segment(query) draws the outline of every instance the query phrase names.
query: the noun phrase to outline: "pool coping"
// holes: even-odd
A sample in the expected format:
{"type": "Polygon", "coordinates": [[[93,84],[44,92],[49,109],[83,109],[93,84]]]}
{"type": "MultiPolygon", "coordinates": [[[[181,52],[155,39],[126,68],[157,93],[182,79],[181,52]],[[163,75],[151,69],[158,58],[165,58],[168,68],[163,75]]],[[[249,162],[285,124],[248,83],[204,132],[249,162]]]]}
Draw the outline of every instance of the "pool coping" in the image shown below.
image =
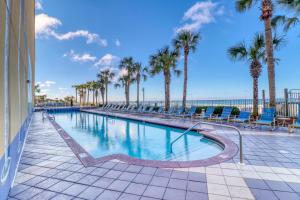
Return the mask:
{"type": "MultiPolygon", "coordinates": [[[[238,148],[236,144],[232,141],[226,138],[219,135],[214,134],[209,130],[203,129],[199,129],[195,128],[194,131],[201,131],[204,137],[213,140],[218,143],[224,148],[223,152],[215,156],[206,159],[189,161],[169,161],[147,160],[134,158],[124,154],[114,154],[98,158],[94,158],[65,131],[55,120],[51,120],[48,116],[48,119],[76,156],[82,163],[86,167],[92,166],[108,161],[116,159],[129,164],[139,165],[151,167],[168,168],[177,168],[200,167],[204,167],[225,162],[233,158],[238,152],[238,148]]],[[[162,120],[158,122],[151,120],[145,119],[141,120],[136,117],[130,116],[125,116],[120,113],[107,113],[99,112],[91,110],[80,110],[80,111],[94,114],[105,115],[113,117],[128,119],[150,123],[178,128],[182,129],[186,129],[186,127],[178,125],[164,123],[162,120]]]]}

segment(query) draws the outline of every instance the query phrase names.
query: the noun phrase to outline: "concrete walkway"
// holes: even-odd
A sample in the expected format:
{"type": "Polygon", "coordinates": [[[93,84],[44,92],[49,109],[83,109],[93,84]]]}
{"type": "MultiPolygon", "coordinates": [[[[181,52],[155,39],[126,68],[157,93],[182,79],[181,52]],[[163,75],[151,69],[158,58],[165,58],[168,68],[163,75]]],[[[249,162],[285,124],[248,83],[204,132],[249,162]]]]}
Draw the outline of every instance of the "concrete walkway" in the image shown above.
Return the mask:
{"type": "MultiPolygon", "coordinates": [[[[8,199],[99,199],[103,200],[110,199],[120,199],[129,200],[134,199],[149,200],[154,199],[177,200],[192,200],[218,199],[222,200],[233,199],[261,199],[265,200],[280,199],[285,200],[300,199],[300,138],[297,134],[291,135],[284,132],[278,132],[243,130],[244,142],[245,165],[239,165],[239,155],[228,162],[206,167],[171,169],[165,169],[130,165],[114,160],[85,168],[73,153],[48,120],[42,121],[41,113],[35,113],[31,124],[15,182],[8,199]]],[[[219,129],[216,133],[229,138],[237,143],[239,138],[229,130],[219,129]]]]}

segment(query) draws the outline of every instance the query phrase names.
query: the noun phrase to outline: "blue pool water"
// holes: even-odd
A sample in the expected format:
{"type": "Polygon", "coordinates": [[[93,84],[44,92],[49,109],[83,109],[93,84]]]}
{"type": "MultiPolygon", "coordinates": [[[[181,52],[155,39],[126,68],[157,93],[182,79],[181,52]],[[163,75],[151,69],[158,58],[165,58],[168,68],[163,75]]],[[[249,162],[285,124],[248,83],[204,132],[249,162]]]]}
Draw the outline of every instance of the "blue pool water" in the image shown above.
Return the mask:
{"type": "Polygon", "coordinates": [[[170,150],[170,143],[177,137],[182,134],[184,130],[175,128],[137,121],[94,114],[77,111],[71,111],[67,112],[54,112],[56,122],[80,145],[92,156],[96,158],[114,154],[124,154],[135,158],[151,160],[168,160],[185,161],[205,159],[216,155],[222,152],[223,148],[217,143],[196,132],[190,132],[175,143],[173,147],[173,154],[170,150]]]}

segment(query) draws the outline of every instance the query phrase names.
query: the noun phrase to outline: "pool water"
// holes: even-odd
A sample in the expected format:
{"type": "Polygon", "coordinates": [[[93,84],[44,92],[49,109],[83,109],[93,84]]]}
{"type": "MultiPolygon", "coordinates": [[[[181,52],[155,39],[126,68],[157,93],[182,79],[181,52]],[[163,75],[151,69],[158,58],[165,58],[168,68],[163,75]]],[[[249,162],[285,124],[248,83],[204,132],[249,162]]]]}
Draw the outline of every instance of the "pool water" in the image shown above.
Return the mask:
{"type": "Polygon", "coordinates": [[[182,134],[184,130],[175,128],[121,118],[117,118],[101,115],[77,111],[66,111],[62,112],[56,112],[52,113],[55,117],[56,122],[81,146],[93,157],[97,158],[114,154],[124,154],[136,158],[150,160],[160,160],[165,161],[169,160],[176,161],[186,161],[206,159],[221,153],[223,149],[218,143],[203,136],[203,135],[196,132],[190,132],[177,141],[173,146],[173,151],[171,154],[171,142],[176,138],[182,134]]]}

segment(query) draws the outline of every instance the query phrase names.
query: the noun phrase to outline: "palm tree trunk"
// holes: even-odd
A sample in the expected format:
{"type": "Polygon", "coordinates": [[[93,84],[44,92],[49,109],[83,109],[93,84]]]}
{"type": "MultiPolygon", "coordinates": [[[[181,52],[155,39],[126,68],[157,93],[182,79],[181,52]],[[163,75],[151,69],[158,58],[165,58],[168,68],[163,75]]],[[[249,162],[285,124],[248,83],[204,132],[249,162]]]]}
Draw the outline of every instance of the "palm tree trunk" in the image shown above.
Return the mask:
{"type": "Polygon", "coordinates": [[[99,104],[98,103],[98,93],[99,95],[98,90],[97,88],[95,91],[95,105],[99,104]]]}
{"type": "Polygon", "coordinates": [[[87,89],[87,106],[89,103],[89,95],[90,97],[89,91],[91,90],[87,89]]]}
{"type": "Polygon", "coordinates": [[[81,89],[79,96],[80,105],[81,107],[82,99],[82,91],[81,89]]]}
{"type": "Polygon", "coordinates": [[[77,88],[75,88],[75,101],[77,104],[77,88]]]}
{"type": "Polygon", "coordinates": [[[184,55],[184,80],[183,93],[183,97],[182,106],[185,110],[186,106],[186,101],[187,91],[187,87],[188,71],[187,72],[188,65],[187,67],[188,63],[188,53],[185,52],[184,55]]]}
{"type": "Polygon", "coordinates": [[[130,84],[129,82],[127,89],[127,105],[126,103],[127,107],[129,105],[130,97],[130,84]]]}
{"type": "Polygon", "coordinates": [[[106,95],[104,93],[106,92],[103,90],[99,91],[101,92],[102,102],[103,106],[105,103],[104,97],[106,95]]]}
{"type": "Polygon", "coordinates": [[[253,115],[254,117],[258,116],[258,78],[253,78],[253,115]]]}
{"type": "Polygon", "coordinates": [[[166,72],[164,73],[165,79],[165,110],[169,110],[170,106],[170,72],[166,72]]]}
{"type": "Polygon", "coordinates": [[[139,95],[140,97],[139,93],[140,87],[140,82],[141,81],[137,80],[137,106],[139,106],[139,95]]]}
{"type": "Polygon", "coordinates": [[[125,96],[126,104],[128,107],[129,103],[129,85],[127,82],[125,85],[125,96]]]}
{"type": "Polygon", "coordinates": [[[106,82],[105,91],[105,96],[106,100],[105,100],[107,105],[108,101],[108,84],[106,82]]]}
{"type": "Polygon", "coordinates": [[[93,88],[92,93],[93,91],[92,97],[93,95],[93,105],[95,105],[95,90],[93,88]]]}
{"type": "Polygon", "coordinates": [[[276,105],[276,94],[275,89],[276,91],[275,80],[275,69],[273,53],[273,48],[271,22],[270,18],[268,18],[264,20],[265,26],[265,32],[266,46],[267,60],[268,70],[269,88],[270,107],[275,107],[276,105]]]}

